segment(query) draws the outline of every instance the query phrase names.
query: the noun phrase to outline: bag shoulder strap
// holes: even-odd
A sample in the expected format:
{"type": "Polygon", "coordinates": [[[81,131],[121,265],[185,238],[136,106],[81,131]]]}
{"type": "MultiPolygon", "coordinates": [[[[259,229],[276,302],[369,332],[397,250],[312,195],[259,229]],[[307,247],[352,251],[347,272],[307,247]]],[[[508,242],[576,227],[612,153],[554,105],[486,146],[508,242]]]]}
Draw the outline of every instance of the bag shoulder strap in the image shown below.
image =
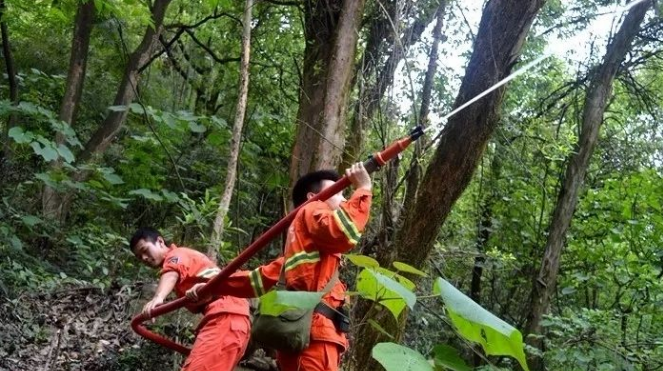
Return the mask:
{"type": "Polygon", "coordinates": [[[322,291],[323,295],[329,293],[334,285],[339,279],[339,270],[337,266],[332,276],[325,286],[322,291]]]}

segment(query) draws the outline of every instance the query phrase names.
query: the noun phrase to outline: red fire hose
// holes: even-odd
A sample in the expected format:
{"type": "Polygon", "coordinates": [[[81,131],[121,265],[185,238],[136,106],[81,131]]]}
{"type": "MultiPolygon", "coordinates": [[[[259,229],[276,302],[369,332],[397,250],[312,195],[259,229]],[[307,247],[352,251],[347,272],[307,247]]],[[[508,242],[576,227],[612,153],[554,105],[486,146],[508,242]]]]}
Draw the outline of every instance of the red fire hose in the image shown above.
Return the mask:
{"type": "MultiPolygon", "coordinates": [[[[299,209],[308,203],[319,200],[325,200],[349,186],[352,182],[344,175],[340,180],[318,194],[310,200],[292,211],[269,229],[257,239],[239,255],[221,270],[219,274],[213,278],[199,290],[198,296],[203,297],[213,292],[214,287],[233,273],[289,226],[299,209]]],[[[368,172],[372,173],[404,150],[413,142],[423,135],[423,127],[415,127],[408,136],[394,142],[382,151],[373,155],[364,165],[368,172]]],[[[132,319],[131,326],[134,331],[141,336],[158,344],[188,356],[191,350],[169,339],[148,330],[142,323],[150,318],[139,314],[132,319]]],[[[157,317],[173,311],[183,307],[188,299],[185,296],[156,307],[152,312],[152,317],[157,317]]]]}

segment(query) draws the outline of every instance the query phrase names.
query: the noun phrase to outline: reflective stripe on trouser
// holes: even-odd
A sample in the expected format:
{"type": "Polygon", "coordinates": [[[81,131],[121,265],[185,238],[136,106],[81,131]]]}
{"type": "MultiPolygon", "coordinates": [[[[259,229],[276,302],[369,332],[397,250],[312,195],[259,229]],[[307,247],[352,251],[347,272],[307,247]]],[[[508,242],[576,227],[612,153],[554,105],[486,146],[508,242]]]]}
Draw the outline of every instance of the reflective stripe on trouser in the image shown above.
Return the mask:
{"type": "Polygon", "coordinates": [[[221,314],[209,320],[198,332],[191,352],[189,356],[182,367],[182,371],[232,371],[239,362],[245,351],[249,341],[250,327],[250,322],[247,316],[232,314],[221,314]]]}
{"type": "Polygon", "coordinates": [[[312,341],[309,346],[300,353],[292,354],[281,352],[277,353],[277,360],[281,371],[339,371],[339,366],[341,353],[340,346],[332,342],[320,341],[312,341]]]}

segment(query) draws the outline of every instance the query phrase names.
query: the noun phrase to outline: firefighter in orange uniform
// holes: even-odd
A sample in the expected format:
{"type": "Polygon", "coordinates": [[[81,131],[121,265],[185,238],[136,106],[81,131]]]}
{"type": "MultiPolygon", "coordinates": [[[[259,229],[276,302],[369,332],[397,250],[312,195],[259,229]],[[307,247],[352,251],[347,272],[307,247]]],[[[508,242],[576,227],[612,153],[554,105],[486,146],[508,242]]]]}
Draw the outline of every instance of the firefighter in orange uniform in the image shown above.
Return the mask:
{"type": "MultiPolygon", "coordinates": [[[[191,352],[182,367],[182,371],[232,371],[241,358],[248,344],[250,333],[249,306],[247,300],[229,296],[223,296],[215,300],[210,300],[188,304],[186,308],[194,313],[202,313],[203,317],[196,331],[196,338],[191,352]]],[[[141,228],[132,236],[130,243],[130,247],[135,256],[145,264],[153,268],[161,268],[161,275],[155,295],[144,307],[142,313],[149,317],[152,310],[163,302],[173,289],[178,297],[184,296],[187,291],[197,284],[206,282],[221,270],[206,256],[198,251],[173,245],[167,245],[159,232],[151,228],[141,228]]]]}
{"type": "MultiPolygon", "coordinates": [[[[263,295],[278,281],[281,268],[285,262],[286,287],[291,290],[310,291],[322,291],[341,264],[341,254],[350,251],[357,243],[368,220],[372,198],[370,178],[362,163],[358,163],[345,171],[356,190],[347,201],[340,192],[326,201],[311,202],[298,212],[289,229],[284,256],[250,272],[238,272],[232,275],[215,289],[215,294],[243,297],[257,297],[263,295]]],[[[346,298],[346,286],[339,280],[324,297],[314,312],[311,331],[311,342],[308,348],[297,354],[278,352],[277,360],[282,371],[338,371],[341,354],[349,347],[346,334],[349,321],[343,308],[346,298]]],[[[293,189],[293,203],[297,207],[339,179],[338,174],[332,171],[317,171],[306,175],[299,179],[293,189]]],[[[186,295],[196,300],[196,290],[200,287],[195,287],[186,295]]]]}

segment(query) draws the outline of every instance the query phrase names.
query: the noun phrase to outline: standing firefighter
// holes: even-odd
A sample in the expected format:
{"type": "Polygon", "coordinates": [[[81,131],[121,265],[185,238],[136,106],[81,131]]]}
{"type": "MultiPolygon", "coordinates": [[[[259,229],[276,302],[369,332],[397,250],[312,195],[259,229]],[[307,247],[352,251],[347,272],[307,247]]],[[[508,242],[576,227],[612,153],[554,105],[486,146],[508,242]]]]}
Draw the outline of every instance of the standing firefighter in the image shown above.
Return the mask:
{"type": "MultiPolygon", "coordinates": [[[[213,294],[232,295],[242,297],[257,297],[264,294],[280,281],[287,290],[296,291],[324,292],[321,303],[316,307],[308,324],[310,328],[310,340],[307,332],[303,351],[288,351],[277,345],[277,360],[282,371],[337,371],[341,354],[348,348],[347,334],[349,322],[343,307],[346,297],[346,286],[337,279],[341,260],[341,254],[350,251],[357,243],[368,220],[372,198],[370,177],[362,164],[358,163],[346,170],[346,174],[356,189],[348,201],[339,193],[324,201],[316,201],[308,204],[299,210],[289,229],[283,257],[249,272],[237,272],[215,287],[213,294]]],[[[293,190],[293,203],[297,207],[333,184],[340,176],[334,171],[316,171],[299,178],[293,190]]],[[[186,296],[196,299],[197,285],[186,296]]],[[[260,317],[254,325],[257,330],[260,317]]]]}
{"type": "MultiPolygon", "coordinates": [[[[250,331],[249,308],[247,300],[229,296],[224,296],[214,300],[208,300],[189,304],[185,307],[193,313],[202,313],[203,317],[196,331],[196,339],[191,352],[183,366],[182,371],[231,371],[240,360],[248,344],[250,331]]],[[[206,282],[221,270],[205,255],[195,250],[166,244],[161,234],[152,228],[141,228],[132,236],[130,243],[130,247],[135,256],[144,264],[153,268],[161,268],[161,275],[155,295],[143,308],[143,315],[150,317],[153,309],[164,302],[164,300],[174,289],[178,297],[184,296],[187,291],[197,284],[206,282]]]]}

